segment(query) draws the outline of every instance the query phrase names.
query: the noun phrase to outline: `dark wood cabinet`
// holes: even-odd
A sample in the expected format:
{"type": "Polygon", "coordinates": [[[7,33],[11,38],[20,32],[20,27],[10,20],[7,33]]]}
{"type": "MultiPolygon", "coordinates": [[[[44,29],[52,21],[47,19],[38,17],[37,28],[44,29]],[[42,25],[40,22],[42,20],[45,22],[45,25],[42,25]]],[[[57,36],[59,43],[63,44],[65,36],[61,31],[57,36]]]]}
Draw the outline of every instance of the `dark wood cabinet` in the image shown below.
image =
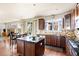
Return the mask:
{"type": "Polygon", "coordinates": [[[60,41],[59,41],[57,36],[53,35],[46,35],[46,44],[49,45],[54,46],[58,46],[60,41]]]}
{"type": "Polygon", "coordinates": [[[42,18],[38,20],[39,22],[39,30],[44,30],[45,24],[45,20],[42,18]]]}
{"type": "Polygon", "coordinates": [[[50,35],[46,35],[46,43],[45,44],[49,45],[51,40],[50,35]]]}
{"type": "Polygon", "coordinates": [[[25,42],[25,55],[27,56],[31,56],[35,55],[35,44],[29,43],[30,42],[25,42]]]}
{"type": "Polygon", "coordinates": [[[56,46],[56,36],[54,35],[49,36],[51,37],[50,42],[51,45],[56,46]]]}
{"type": "Polygon", "coordinates": [[[78,11],[77,12],[79,17],[79,5],[78,7],[78,11]]]}
{"type": "Polygon", "coordinates": [[[56,46],[60,47],[61,39],[60,41],[60,36],[56,36],[56,46]]]}
{"type": "Polygon", "coordinates": [[[33,42],[25,41],[22,39],[23,40],[17,39],[17,52],[19,55],[26,56],[42,56],[44,54],[45,48],[44,39],[41,39],[41,40],[37,42],[33,42]]]}
{"type": "Polygon", "coordinates": [[[25,42],[25,55],[28,56],[40,56],[41,54],[41,57],[44,53],[45,46],[44,45],[44,40],[40,41],[39,42],[34,44],[34,43],[25,42]]]}
{"type": "Polygon", "coordinates": [[[23,56],[24,54],[24,41],[20,40],[17,40],[17,52],[20,52],[18,54],[23,56]]]}
{"type": "Polygon", "coordinates": [[[66,38],[64,36],[60,36],[60,45],[62,48],[66,48],[66,38]]]}
{"type": "Polygon", "coordinates": [[[65,48],[65,44],[66,44],[65,40],[66,40],[64,36],[60,36],[52,35],[46,35],[46,44],[49,45],[58,47],[65,48]]]}
{"type": "Polygon", "coordinates": [[[39,42],[35,44],[35,49],[36,47],[35,52],[36,57],[37,56],[41,56],[40,55],[42,56],[44,54],[45,46],[44,40],[40,41],[39,42]]]}
{"type": "Polygon", "coordinates": [[[78,6],[76,6],[75,9],[75,17],[79,16],[78,15],[78,6]]]}

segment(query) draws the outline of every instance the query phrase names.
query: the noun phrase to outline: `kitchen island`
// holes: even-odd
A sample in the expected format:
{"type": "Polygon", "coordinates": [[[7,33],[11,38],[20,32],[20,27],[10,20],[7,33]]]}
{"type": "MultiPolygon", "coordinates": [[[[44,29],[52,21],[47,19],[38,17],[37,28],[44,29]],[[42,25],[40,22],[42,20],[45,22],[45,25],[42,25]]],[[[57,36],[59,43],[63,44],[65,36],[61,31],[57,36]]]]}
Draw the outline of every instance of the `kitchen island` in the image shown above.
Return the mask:
{"type": "Polygon", "coordinates": [[[35,40],[29,39],[27,37],[23,37],[21,38],[17,38],[17,52],[19,55],[26,56],[42,56],[44,54],[45,46],[44,42],[44,38],[36,38],[35,40]]]}

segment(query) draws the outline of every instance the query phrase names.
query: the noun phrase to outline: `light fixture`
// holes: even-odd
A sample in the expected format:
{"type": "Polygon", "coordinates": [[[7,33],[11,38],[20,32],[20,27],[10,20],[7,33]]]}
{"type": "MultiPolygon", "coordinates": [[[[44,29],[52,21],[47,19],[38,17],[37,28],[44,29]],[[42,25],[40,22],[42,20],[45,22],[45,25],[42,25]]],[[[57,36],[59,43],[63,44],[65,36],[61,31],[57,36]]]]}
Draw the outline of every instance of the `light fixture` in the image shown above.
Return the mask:
{"type": "Polygon", "coordinates": [[[33,4],[33,6],[36,6],[36,4],[33,4]]]}
{"type": "Polygon", "coordinates": [[[56,10],[58,10],[57,8],[56,10]]]}

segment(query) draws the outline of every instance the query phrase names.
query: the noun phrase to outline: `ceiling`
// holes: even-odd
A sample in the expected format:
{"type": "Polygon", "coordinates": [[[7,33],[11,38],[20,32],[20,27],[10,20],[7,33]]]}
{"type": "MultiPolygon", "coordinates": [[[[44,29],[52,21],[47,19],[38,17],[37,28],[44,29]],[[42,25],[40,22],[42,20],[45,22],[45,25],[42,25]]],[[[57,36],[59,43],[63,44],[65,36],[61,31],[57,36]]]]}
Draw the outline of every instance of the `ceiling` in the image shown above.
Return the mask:
{"type": "Polygon", "coordinates": [[[27,4],[23,3],[0,3],[0,22],[14,21],[18,20],[23,19],[31,18],[37,16],[44,16],[58,14],[63,13],[70,10],[75,7],[76,4],[74,3],[34,3],[36,4],[30,3],[25,3],[27,4]]]}

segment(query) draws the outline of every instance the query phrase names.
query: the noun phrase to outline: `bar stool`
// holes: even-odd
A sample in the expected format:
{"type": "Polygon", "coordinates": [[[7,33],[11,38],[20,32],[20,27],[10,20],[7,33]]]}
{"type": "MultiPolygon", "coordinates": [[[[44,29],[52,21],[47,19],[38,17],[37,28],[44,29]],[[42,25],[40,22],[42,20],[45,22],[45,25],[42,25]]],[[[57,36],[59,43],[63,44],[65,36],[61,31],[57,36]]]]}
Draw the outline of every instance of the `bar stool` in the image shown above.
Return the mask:
{"type": "Polygon", "coordinates": [[[10,48],[13,56],[14,49],[14,45],[16,45],[16,40],[17,42],[16,38],[12,37],[10,40],[10,48]]]}

